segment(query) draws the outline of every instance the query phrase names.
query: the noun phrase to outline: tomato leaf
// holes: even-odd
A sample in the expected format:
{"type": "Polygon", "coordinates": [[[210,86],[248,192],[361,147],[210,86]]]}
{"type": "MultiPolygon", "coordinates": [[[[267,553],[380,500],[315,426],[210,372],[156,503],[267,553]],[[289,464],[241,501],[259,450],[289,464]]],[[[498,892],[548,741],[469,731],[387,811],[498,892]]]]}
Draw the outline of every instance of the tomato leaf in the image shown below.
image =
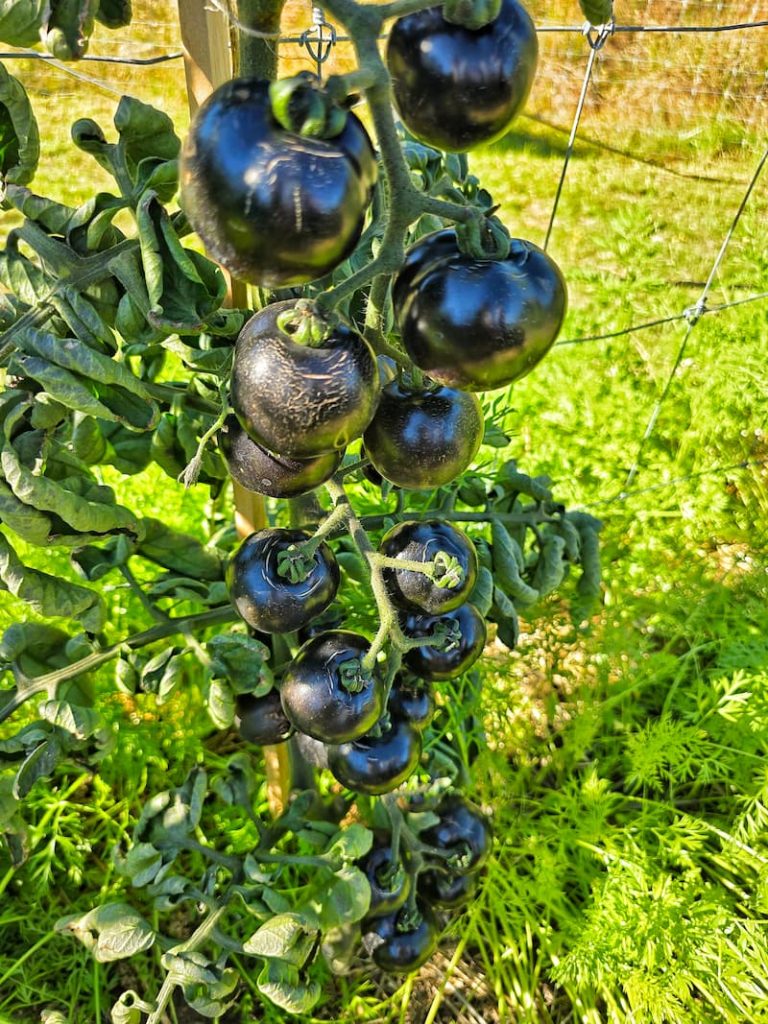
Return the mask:
{"type": "Polygon", "coordinates": [[[320,998],[321,990],[319,983],[302,978],[300,972],[292,965],[276,959],[269,959],[257,979],[259,991],[281,1008],[295,1014],[308,1013],[320,998]]]}
{"type": "MultiPolygon", "coordinates": [[[[38,126],[27,93],[20,81],[12,75],[0,63],[0,174],[5,182],[24,185],[32,179],[37,168],[40,148],[38,126]]],[[[0,8],[0,37],[2,33],[2,13],[0,8]]]]}
{"type": "Polygon", "coordinates": [[[53,927],[59,932],[70,932],[84,944],[99,962],[109,962],[130,957],[151,947],[155,940],[155,932],[139,913],[128,904],[116,902],[98,907],[83,915],[72,915],[60,918],[53,927]]]}

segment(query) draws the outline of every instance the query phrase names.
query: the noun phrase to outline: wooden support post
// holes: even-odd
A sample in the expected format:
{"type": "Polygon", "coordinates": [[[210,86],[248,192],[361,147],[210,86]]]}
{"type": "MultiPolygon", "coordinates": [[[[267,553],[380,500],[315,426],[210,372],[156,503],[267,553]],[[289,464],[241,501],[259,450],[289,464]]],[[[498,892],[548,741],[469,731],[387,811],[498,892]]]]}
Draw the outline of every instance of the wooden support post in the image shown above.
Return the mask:
{"type": "MultiPolygon", "coordinates": [[[[221,11],[207,9],[205,0],[178,0],[178,5],[190,112],[191,116],[214,89],[234,76],[233,54],[236,50],[229,21],[221,11]]],[[[269,806],[274,815],[279,814],[287,803],[291,787],[291,753],[287,742],[264,750],[269,806]]],[[[238,535],[243,538],[267,525],[264,501],[261,496],[248,491],[235,482],[234,487],[235,516],[238,535]]],[[[248,307],[247,284],[230,279],[229,299],[231,306],[248,307]]]]}

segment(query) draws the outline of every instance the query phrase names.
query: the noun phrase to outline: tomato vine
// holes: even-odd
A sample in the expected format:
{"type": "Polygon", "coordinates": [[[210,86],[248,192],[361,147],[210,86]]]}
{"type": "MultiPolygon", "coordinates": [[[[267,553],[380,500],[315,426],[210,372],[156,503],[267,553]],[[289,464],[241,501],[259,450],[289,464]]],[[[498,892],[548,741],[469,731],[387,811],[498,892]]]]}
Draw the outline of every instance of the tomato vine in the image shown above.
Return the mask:
{"type": "MultiPolygon", "coordinates": [[[[338,974],[376,965],[398,973],[417,969],[436,948],[443,918],[472,897],[491,849],[490,824],[458,791],[471,775],[466,743],[440,724],[465,675],[477,691],[489,624],[497,643],[514,650],[521,627],[518,617],[580,569],[573,614],[580,619],[599,592],[598,520],[560,505],[545,478],[527,476],[500,454],[510,441],[494,420],[504,405],[473,394],[505,386],[533,368],[553,344],[565,311],[565,285],[548,256],[509,234],[462,153],[443,153],[409,135],[393,117],[390,73],[378,47],[384,24],[430,7],[426,0],[400,0],[378,5],[322,0],[322,8],[347,29],[359,66],[320,85],[304,76],[270,87],[281,4],[239,3],[241,76],[220,89],[202,109],[183,148],[167,116],[127,97],[115,111],[116,143],[90,118],[75,123],[72,143],[110,172],[116,185],[73,208],[32,193],[33,145],[5,167],[5,206],[23,217],[0,257],[0,362],[8,373],[0,404],[1,451],[0,510],[6,529],[30,546],[64,548],[83,583],[24,564],[5,533],[0,534],[0,583],[48,621],[9,628],[0,644],[11,685],[0,692],[0,722],[43,695],[38,718],[0,742],[14,801],[9,828],[25,795],[69,756],[105,757],[112,744],[86,683],[96,669],[115,661],[114,685],[126,695],[150,694],[162,705],[187,677],[199,680],[212,723],[238,741],[231,756],[207,748],[208,768],[147,799],[126,849],[114,852],[118,872],[157,917],[178,909],[206,915],[176,944],[134,906],[134,894],[58,922],[107,962],[159,945],[166,977],[158,994],[126,992],[111,1009],[115,1024],[157,1024],[177,989],[201,1015],[221,1015],[239,985],[238,956],[259,960],[258,992],[290,1012],[308,1013],[320,997],[318,954],[338,974]],[[98,470],[138,475],[153,463],[174,480],[208,487],[211,499],[204,543],[121,504],[98,470]],[[274,822],[258,813],[255,742],[290,742],[305,758],[292,800],[274,822]],[[225,503],[229,478],[271,499],[269,525],[237,546],[225,503]],[[114,574],[136,595],[153,626],[116,640],[102,581],[114,574]],[[226,279],[217,265],[183,243],[194,228],[222,265],[250,278],[254,309],[226,309],[226,279]],[[485,341],[476,311],[446,325],[446,309],[466,302],[474,281],[499,273],[477,294],[499,331],[485,341]],[[365,101],[379,152],[350,108],[360,93],[365,101]],[[220,821],[238,820],[239,841],[222,842],[220,821]],[[462,275],[460,286],[443,306],[435,296],[462,275]],[[474,339],[475,357],[465,359],[463,334],[474,339]],[[254,153],[274,167],[241,166],[254,153]],[[216,153],[218,133],[239,143],[216,153]],[[172,206],[181,176],[181,210],[172,206]],[[482,445],[489,455],[471,468],[482,445]]],[[[445,19],[475,33],[495,24],[502,5],[480,1],[446,5],[445,19]]],[[[12,142],[34,122],[26,97],[15,88],[8,114],[12,142]]],[[[86,43],[69,24],[45,24],[79,53],[86,43]]],[[[24,844],[9,844],[20,864],[24,844]]]]}

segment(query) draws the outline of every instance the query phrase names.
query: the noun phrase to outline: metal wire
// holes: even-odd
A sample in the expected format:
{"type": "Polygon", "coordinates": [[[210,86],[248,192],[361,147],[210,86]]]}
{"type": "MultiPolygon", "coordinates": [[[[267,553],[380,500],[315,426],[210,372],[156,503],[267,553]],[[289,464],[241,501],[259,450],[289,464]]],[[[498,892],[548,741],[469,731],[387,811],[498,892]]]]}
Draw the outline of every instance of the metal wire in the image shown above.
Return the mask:
{"type": "MultiPolygon", "coordinates": [[[[730,32],[768,27],[768,20],[710,26],[660,26],[612,25],[611,33],[664,33],[673,34],[730,32]]],[[[224,6],[221,0],[209,0],[205,9],[223,14],[240,32],[255,37],[273,40],[287,44],[304,45],[306,32],[298,36],[286,36],[275,33],[260,32],[246,25],[224,6]]],[[[182,52],[175,52],[148,58],[137,58],[100,55],[84,55],[79,61],[102,62],[130,66],[150,66],[184,58],[182,52]]],[[[0,51],[0,60],[25,59],[56,61],[55,55],[31,50],[0,51]]],[[[536,33],[564,33],[585,34],[585,23],[578,25],[557,25],[537,24],[536,33]]],[[[336,32],[334,42],[339,43],[352,41],[350,36],[336,32]]],[[[163,22],[152,23],[139,22],[143,24],[153,24],[164,26],[163,22]]],[[[388,33],[382,33],[381,39],[387,38],[388,33]]]]}
{"type": "Polygon", "coordinates": [[[737,300],[712,306],[706,306],[700,309],[696,306],[690,307],[681,313],[631,326],[617,331],[594,335],[560,340],[556,343],[556,347],[618,338],[633,333],[685,319],[690,319],[692,309],[696,310],[698,316],[719,312],[738,306],[762,300],[768,299],[768,291],[759,293],[737,300]]]}
{"type": "MultiPolygon", "coordinates": [[[[183,58],[183,53],[177,52],[146,58],[131,58],[101,55],[83,56],[78,60],[136,66],[147,66],[154,65],[183,58]]],[[[30,50],[24,51],[0,52],[0,60],[19,59],[44,60],[42,61],[56,62],[57,58],[51,54],[30,50]]]]}
{"type": "Polygon", "coordinates": [[[630,487],[639,469],[642,456],[646,445],[653,432],[660,413],[681,363],[690,337],[706,308],[706,299],[715,277],[754,188],[768,160],[768,146],[758,164],[719,250],[698,302],[688,313],[688,324],[662,391],[653,408],[626,479],[624,490],[630,487]]]}

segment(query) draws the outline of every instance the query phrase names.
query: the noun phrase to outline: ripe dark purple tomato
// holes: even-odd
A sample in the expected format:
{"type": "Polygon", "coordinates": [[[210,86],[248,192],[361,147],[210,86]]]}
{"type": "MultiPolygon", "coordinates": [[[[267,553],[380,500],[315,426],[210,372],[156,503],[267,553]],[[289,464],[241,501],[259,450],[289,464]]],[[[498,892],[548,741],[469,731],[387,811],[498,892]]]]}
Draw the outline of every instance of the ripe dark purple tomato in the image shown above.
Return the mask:
{"type": "Polygon", "coordinates": [[[290,738],[295,730],[284,714],[279,691],[274,688],[262,697],[249,694],[239,695],[236,700],[237,717],[236,722],[239,733],[244,740],[259,745],[273,745],[281,743],[290,738]]]}
{"type": "Polygon", "coordinates": [[[367,734],[355,740],[329,747],[328,756],[329,767],[335,778],[349,789],[371,795],[386,793],[396,788],[412,774],[418,764],[422,747],[421,734],[406,721],[391,716],[389,723],[382,729],[381,735],[367,734]]]}
{"type": "Polygon", "coordinates": [[[431,684],[427,681],[416,677],[406,672],[402,672],[394,679],[388,703],[388,710],[391,716],[405,720],[415,729],[421,732],[430,724],[435,712],[435,699],[431,684]]]}
{"type": "Polygon", "coordinates": [[[419,877],[419,893],[428,905],[438,907],[442,909],[456,909],[469,901],[476,891],[479,877],[477,872],[467,873],[450,873],[436,869],[424,872],[419,877]]]}
{"type": "Polygon", "coordinates": [[[490,826],[484,815],[460,795],[453,794],[444,798],[434,812],[441,818],[438,823],[422,831],[419,835],[423,842],[454,855],[451,870],[455,872],[475,872],[485,864],[491,852],[492,836],[490,826]]]}
{"type": "Polygon", "coordinates": [[[304,494],[326,482],[338,468],[343,458],[343,451],[335,451],[306,459],[297,459],[273,454],[252,440],[241,426],[235,416],[229,416],[219,436],[219,443],[224,454],[230,474],[238,483],[249,491],[276,498],[289,498],[304,494]]]}
{"type": "Polygon", "coordinates": [[[377,966],[386,971],[394,973],[406,973],[417,970],[431,957],[437,946],[438,931],[436,922],[426,904],[417,903],[418,916],[414,923],[408,920],[410,910],[407,906],[391,914],[366,919],[363,923],[363,943],[377,966]]]}
{"type": "Polygon", "coordinates": [[[407,872],[403,860],[394,860],[388,835],[386,841],[377,842],[359,865],[369,882],[372,894],[367,917],[374,917],[395,912],[406,902],[411,889],[411,875],[407,872]]]}
{"type": "Polygon", "coordinates": [[[538,48],[535,26],[524,7],[516,0],[502,0],[500,13],[493,21],[479,29],[471,29],[446,21],[441,5],[409,14],[395,22],[390,33],[386,58],[392,81],[395,106],[403,122],[410,132],[423,142],[442,150],[463,151],[493,140],[504,134],[528,97],[537,66],[538,48]]]}
{"type": "Polygon", "coordinates": [[[433,489],[448,483],[463,472],[470,464],[482,441],[484,426],[481,406],[476,396],[454,389],[440,386],[408,387],[401,382],[392,382],[383,389],[377,412],[364,434],[365,448],[374,469],[396,486],[412,489],[433,489]]]}
{"type": "Polygon", "coordinates": [[[343,450],[351,440],[360,436],[373,417],[379,398],[379,373],[375,357],[367,342],[347,325],[339,322],[321,344],[314,346],[297,342],[278,322],[295,308],[295,300],[289,300],[268,305],[252,317],[243,328],[237,340],[230,382],[230,396],[233,410],[249,437],[273,453],[298,459],[306,459],[343,450]]]}
{"type": "Polygon", "coordinates": [[[311,638],[304,643],[286,670],[281,685],[281,694],[284,711],[296,729],[317,740],[330,744],[346,743],[362,736],[371,730],[383,713],[384,683],[376,667],[370,673],[363,671],[362,662],[371,642],[362,635],[342,630],[332,630],[311,638]]]}
{"type": "Polygon", "coordinates": [[[182,151],[180,178],[182,207],[212,257],[237,277],[272,288],[305,283],[327,274],[348,256],[360,237],[376,174],[376,160],[370,140],[359,118],[349,112],[342,133],[331,139],[310,138],[285,130],[271,114],[268,82],[251,77],[229,81],[214,91],[197,112],[182,151]]]}
{"type": "Polygon", "coordinates": [[[477,556],[471,541],[462,531],[439,519],[406,521],[398,524],[388,531],[381,541],[379,550],[385,556],[426,563],[437,560],[439,576],[432,578],[418,571],[385,567],[383,571],[386,585],[392,599],[402,608],[436,614],[455,609],[466,600],[473,588],[477,577],[477,556]]]}
{"type": "Polygon", "coordinates": [[[527,374],[549,352],[562,326],[567,306],[567,289],[561,273],[554,261],[533,243],[512,238],[509,254],[505,260],[477,259],[460,253],[452,229],[421,238],[407,258],[402,279],[398,278],[394,288],[396,317],[401,331],[403,344],[414,363],[432,378],[448,386],[469,391],[484,391],[503,387],[527,374]]]}
{"type": "Polygon", "coordinates": [[[438,616],[432,616],[404,613],[401,622],[405,635],[416,638],[433,636],[441,631],[448,631],[450,640],[446,648],[427,645],[411,649],[404,655],[404,662],[416,675],[429,680],[444,680],[453,678],[467,671],[482,654],[487,634],[486,622],[473,605],[467,603],[456,609],[438,616]]]}
{"type": "Polygon", "coordinates": [[[231,601],[240,616],[254,629],[269,633],[289,632],[300,628],[322,612],[334,600],[340,579],[338,564],[329,546],[323,542],[314,552],[311,568],[306,578],[293,582],[280,571],[281,557],[311,537],[306,531],[275,528],[257,531],[244,540],[227,566],[226,579],[231,601]]]}

